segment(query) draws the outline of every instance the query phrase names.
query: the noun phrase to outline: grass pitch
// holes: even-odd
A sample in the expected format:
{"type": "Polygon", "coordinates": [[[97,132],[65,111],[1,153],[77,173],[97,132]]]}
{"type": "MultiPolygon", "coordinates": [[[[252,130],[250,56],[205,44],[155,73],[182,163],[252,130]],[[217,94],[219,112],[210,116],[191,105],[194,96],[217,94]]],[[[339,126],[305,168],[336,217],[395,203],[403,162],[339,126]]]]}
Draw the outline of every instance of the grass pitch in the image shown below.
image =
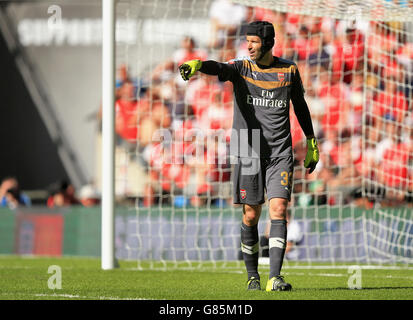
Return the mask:
{"type": "Polygon", "coordinates": [[[413,270],[404,268],[398,269],[362,269],[361,278],[362,289],[356,290],[348,289],[349,274],[347,268],[313,269],[295,267],[291,268],[286,267],[282,270],[286,280],[292,284],[293,292],[265,292],[265,285],[268,278],[268,267],[260,267],[262,291],[246,292],[246,274],[244,269],[217,270],[176,270],[164,271],[138,270],[136,262],[120,261],[120,267],[113,270],[101,270],[100,259],[74,258],[49,258],[6,256],[0,256],[0,300],[7,300],[200,300],[366,300],[413,300],[413,270]],[[58,285],[56,269],[49,269],[50,266],[58,266],[61,271],[61,289],[55,288],[50,289],[49,285],[58,285]]]}

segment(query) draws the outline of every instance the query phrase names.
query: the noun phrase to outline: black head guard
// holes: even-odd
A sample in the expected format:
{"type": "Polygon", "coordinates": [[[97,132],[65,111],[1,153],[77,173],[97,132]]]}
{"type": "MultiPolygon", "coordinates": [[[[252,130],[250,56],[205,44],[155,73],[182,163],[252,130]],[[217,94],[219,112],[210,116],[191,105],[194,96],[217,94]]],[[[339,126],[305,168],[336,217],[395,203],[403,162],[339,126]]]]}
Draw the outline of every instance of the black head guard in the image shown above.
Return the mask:
{"type": "Polygon", "coordinates": [[[275,33],[274,29],[273,24],[270,23],[266,21],[257,21],[250,23],[247,27],[246,36],[251,35],[260,37],[260,38],[262,42],[261,55],[259,58],[260,59],[270,50],[271,50],[275,43],[274,36],[275,38],[275,33]]]}

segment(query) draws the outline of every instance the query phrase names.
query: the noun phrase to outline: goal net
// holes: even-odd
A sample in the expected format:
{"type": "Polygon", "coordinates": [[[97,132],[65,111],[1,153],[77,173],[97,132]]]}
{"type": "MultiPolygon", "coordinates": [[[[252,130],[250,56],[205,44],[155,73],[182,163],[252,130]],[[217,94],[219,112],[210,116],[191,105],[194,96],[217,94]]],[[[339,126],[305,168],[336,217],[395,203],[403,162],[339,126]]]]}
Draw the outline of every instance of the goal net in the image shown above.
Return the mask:
{"type": "MultiPolygon", "coordinates": [[[[314,173],[309,175],[302,165],[306,150],[305,138],[291,107],[291,122],[295,162],[293,194],[289,209],[288,239],[293,247],[286,253],[285,266],[354,263],[373,265],[411,266],[413,261],[412,168],[413,134],[413,6],[411,1],[366,0],[362,1],[279,1],[173,0],[165,1],[143,0],[124,0],[117,3],[117,39],[127,40],[118,43],[116,49],[117,78],[116,125],[116,194],[126,205],[115,210],[116,258],[137,260],[139,268],[204,268],[208,267],[221,268],[240,267],[240,228],[242,208],[232,203],[231,161],[228,148],[232,122],[233,95],[231,82],[219,82],[217,78],[198,74],[186,83],[181,79],[177,68],[184,61],[193,59],[225,61],[248,55],[244,40],[245,25],[254,20],[266,20],[274,24],[277,36],[272,54],[296,62],[301,74],[320,149],[320,161],[314,173]]],[[[268,261],[265,248],[268,231],[268,211],[265,203],[259,225],[261,241],[260,262],[265,265],[268,261]]]]}

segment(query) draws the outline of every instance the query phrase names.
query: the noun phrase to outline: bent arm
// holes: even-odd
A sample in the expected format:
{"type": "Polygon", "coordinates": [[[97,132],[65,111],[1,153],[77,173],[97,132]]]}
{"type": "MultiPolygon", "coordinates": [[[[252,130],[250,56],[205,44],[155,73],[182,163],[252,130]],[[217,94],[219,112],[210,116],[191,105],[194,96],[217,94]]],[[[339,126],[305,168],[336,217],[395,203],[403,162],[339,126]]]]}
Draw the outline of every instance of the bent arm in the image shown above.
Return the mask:
{"type": "Polygon", "coordinates": [[[311,116],[309,110],[308,106],[304,98],[304,97],[303,93],[299,92],[292,95],[292,100],[294,108],[294,111],[297,117],[297,119],[304,133],[307,138],[312,138],[314,137],[314,133],[311,116]]]}
{"type": "Polygon", "coordinates": [[[304,167],[309,169],[308,173],[310,174],[314,171],[319,160],[319,152],[316,139],[314,136],[314,133],[310,113],[306,102],[304,98],[304,94],[303,89],[299,91],[293,91],[292,97],[294,108],[294,110],[301,127],[306,135],[307,145],[307,152],[306,156],[304,160],[304,167]]]}

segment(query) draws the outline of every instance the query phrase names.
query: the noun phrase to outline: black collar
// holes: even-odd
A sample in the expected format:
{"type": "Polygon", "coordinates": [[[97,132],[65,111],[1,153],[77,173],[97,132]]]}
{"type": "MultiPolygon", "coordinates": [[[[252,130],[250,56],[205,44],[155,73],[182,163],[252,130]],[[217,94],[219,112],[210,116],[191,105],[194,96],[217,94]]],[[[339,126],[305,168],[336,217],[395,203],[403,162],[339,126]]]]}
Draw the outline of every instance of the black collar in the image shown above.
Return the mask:
{"type": "Polygon", "coordinates": [[[279,60],[279,58],[275,56],[273,56],[273,61],[270,65],[266,66],[268,65],[262,65],[257,62],[256,63],[257,66],[261,69],[268,69],[276,66],[276,65],[279,60]]]}

